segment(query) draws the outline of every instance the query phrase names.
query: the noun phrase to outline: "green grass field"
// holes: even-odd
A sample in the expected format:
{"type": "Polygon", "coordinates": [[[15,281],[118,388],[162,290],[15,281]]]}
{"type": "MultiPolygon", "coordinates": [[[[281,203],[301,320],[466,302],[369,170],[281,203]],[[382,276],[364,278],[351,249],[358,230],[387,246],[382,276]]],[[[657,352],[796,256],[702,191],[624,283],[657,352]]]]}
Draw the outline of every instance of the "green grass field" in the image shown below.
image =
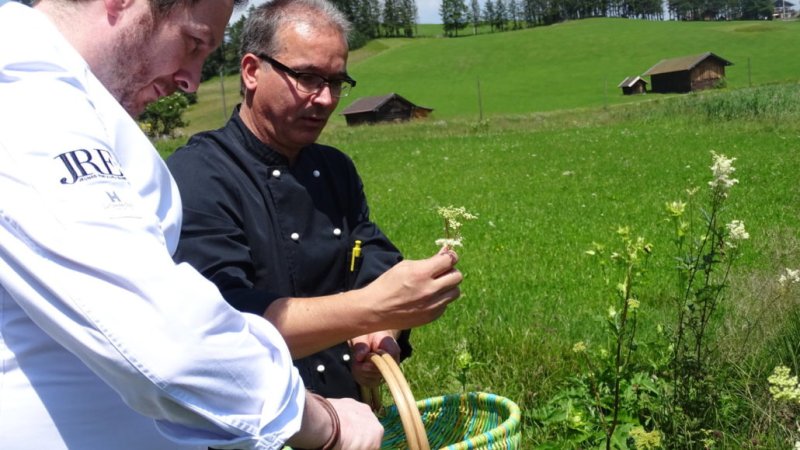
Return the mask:
{"type": "MultiPolygon", "coordinates": [[[[664,203],[684,198],[687,187],[705,187],[710,178],[711,150],[736,158],[738,184],[732,190],[725,218],[743,220],[751,236],[732,275],[730,295],[714,325],[720,364],[735,369],[741,375],[734,384],[718,387],[740,401],[745,411],[720,417],[718,448],[788,448],[787,431],[771,419],[766,396],[766,375],[779,363],[789,364],[796,373],[800,331],[789,322],[800,300],[795,294],[780,305],[766,303],[780,270],[800,267],[800,185],[797,173],[800,163],[800,64],[797,54],[800,22],[729,22],[695,23],[594,19],[541,28],[452,39],[391,39],[376,41],[351,55],[351,73],[359,82],[354,97],[395,92],[436,111],[431,119],[413,123],[349,128],[336,116],[319,140],[342,148],[354,159],[364,179],[374,219],[410,259],[423,258],[437,251],[434,242],[442,233],[435,206],[463,206],[480,217],[464,226],[465,243],[459,267],[465,275],[462,297],[437,321],[413,332],[414,355],[403,367],[418,399],[460,390],[453,357],[465,347],[480,364],[469,375],[468,388],[508,396],[524,410],[523,450],[546,445],[527,413],[545,403],[579,367],[571,349],[578,340],[602,340],[603,323],[596,317],[608,307],[609,297],[597,270],[584,253],[595,242],[609,242],[619,226],[629,226],[655,245],[642,303],[642,334],[653,334],[656,324],[671,324],[674,263],[664,203]],[[712,51],[736,64],[728,69],[728,88],[702,94],[622,96],[616,86],[625,76],[640,74],[662,58],[712,51]],[[478,122],[476,79],[480,78],[485,121],[478,122]]],[[[202,86],[199,103],[188,113],[190,132],[222,125],[226,116],[215,103],[220,101],[219,79],[202,86]]],[[[235,78],[227,79],[227,109],[234,105],[235,78]]]]}

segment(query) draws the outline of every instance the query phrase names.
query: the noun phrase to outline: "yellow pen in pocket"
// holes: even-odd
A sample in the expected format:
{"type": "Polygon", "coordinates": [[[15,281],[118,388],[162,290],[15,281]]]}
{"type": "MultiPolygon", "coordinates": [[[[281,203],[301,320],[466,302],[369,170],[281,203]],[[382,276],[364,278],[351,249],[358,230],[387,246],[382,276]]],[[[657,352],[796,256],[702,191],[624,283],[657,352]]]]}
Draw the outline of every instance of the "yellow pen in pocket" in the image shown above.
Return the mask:
{"type": "Polygon", "coordinates": [[[360,240],[355,240],[355,243],[351,253],[350,270],[352,273],[355,269],[355,263],[357,258],[361,256],[361,245],[362,241],[360,240]]]}

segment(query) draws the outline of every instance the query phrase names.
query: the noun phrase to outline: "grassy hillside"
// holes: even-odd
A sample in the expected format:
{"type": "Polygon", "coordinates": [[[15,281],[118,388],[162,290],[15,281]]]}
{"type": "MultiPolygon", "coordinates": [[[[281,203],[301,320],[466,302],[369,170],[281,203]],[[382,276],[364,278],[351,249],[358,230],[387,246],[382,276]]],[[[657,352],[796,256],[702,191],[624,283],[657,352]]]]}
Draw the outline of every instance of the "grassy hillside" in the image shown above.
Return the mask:
{"type": "Polygon", "coordinates": [[[779,81],[800,79],[800,59],[794,56],[800,46],[800,22],[715,22],[709,23],[657,22],[621,19],[593,19],[513,32],[498,33],[451,39],[416,40],[410,45],[396,47],[351,66],[351,72],[360,83],[353,96],[377,95],[389,92],[396,92],[419,104],[434,108],[436,118],[477,117],[478,109],[477,84],[479,79],[485,114],[523,114],[531,112],[607,105],[635,100],[623,97],[616,86],[627,76],[640,74],[662,59],[711,51],[735,63],[727,71],[729,87],[736,88],[779,81]]]}
{"type": "MultiPolygon", "coordinates": [[[[728,84],[730,89],[800,79],[800,21],[740,22],[705,22],[647,21],[623,19],[591,19],[511,32],[483,34],[453,38],[379,39],[351,53],[349,70],[359,84],[350,97],[341,100],[339,111],[359,97],[395,92],[420,105],[434,108],[434,119],[479,118],[478,83],[484,116],[515,114],[600,106],[649,100],[651,96],[623,96],[617,86],[626,76],[641,74],[662,59],[701,53],[711,51],[735,64],[727,68],[728,84]]],[[[200,102],[187,113],[189,133],[222,125],[229,112],[223,110],[222,90],[218,78],[203,84],[199,92],[200,102]]],[[[230,76],[225,79],[225,107],[229,110],[238,99],[238,77],[230,76]]],[[[338,115],[332,118],[332,124],[343,124],[345,119],[338,115]]]]}

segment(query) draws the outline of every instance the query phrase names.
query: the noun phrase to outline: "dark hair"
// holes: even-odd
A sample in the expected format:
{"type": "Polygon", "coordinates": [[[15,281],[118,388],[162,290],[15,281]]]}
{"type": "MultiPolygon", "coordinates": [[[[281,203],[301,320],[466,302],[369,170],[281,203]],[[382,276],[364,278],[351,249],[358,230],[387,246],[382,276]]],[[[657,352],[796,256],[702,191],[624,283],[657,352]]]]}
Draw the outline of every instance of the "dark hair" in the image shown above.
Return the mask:
{"type": "Polygon", "coordinates": [[[346,43],[351,28],[351,24],[340,10],[333,4],[326,0],[271,0],[250,11],[243,28],[241,36],[240,57],[248,53],[273,55],[278,51],[280,44],[276,38],[278,31],[287,23],[301,19],[321,26],[326,25],[337,29],[346,43]]]}

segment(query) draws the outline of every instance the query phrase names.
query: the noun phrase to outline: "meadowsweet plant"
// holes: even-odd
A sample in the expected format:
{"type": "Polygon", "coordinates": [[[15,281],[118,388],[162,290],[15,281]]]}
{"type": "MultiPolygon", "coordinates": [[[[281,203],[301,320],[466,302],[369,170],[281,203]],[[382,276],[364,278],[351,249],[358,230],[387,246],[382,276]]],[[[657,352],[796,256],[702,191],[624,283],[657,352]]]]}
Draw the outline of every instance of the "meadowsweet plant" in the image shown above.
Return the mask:
{"type": "Polygon", "coordinates": [[[633,235],[629,227],[619,227],[616,234],[620,242],[614,251],[603,244],[595,243],[585,253],[596,260],[603,273],[603,280],[608,289],[609,302],[600,315],[600,320],[605,323],[605,341],[598,342],[580,341],[573,344],[572,351],[582,364],[582,371],[571,379],[563,391],[546,406],[535,411],[533,417],[561,438],[560,447],[618,449],[623,448],[652,449],[661,447],[662,435],[648,415],[661,390],[658,380],[651,371],[652,362],[643,360],[639,355],[640,342],[637,336],[638,317],[641,304],[638,292],[643,280],[653,248],[646,239],[633,235]]]}
{"type": "MultiPolygon", "coordinates": [[[[773,369],[772,373],[767,379],[771,396],[780,409],[774,416],[777,420],[781,421],[789,437],[789,441],[794,443],[794,449],[800,449],[800,383],[797,376],[791,374],[791,369],[783,365],[779,365],[773,369]]],[[[786,295],[800,283],[800,270],[785,268],[784,272],[780,274],[777,280],[780,295],[786,295]]]]}
{"type": "Polygon", "coordinates": [[[726,223],[723,219],[726,201],[739,180],[733,177],[736,159],[712,152],[711,179],[706,192],[696,188],[687,190],[687,199],[666,203],[667,218],[673,225],[673,239],[676,249],[677,294],[674,298],[677,317],[671,336],[672,353],[671,376],[672,383],[670,412],[667,416],[672,431],[693,440],[692,436],[710,428],[710,424],[704,422],[715,405],[717,391],[712,382],[710,328],[720,303],[724,299],[732,265],[739,255],[740,245],[750,237],[743,222],[737,219],[726,223]],[[700,205],[700,193],[707,193],[708,205],[700,205]]]}
{"type": "Polygon", "coordinates": [[[800,284],[800,269],[794,269],[785,268],[785,271],[779,276],[778,281],[781,291],[785,292],[787,290],[793,285],[800,284]]]}
{"type": "Polygon", "coordinates": [[[444,237],[435,241],[438,246],[444,246],[451,248],[458,246],[463,246],[463,238],[460,231],[464,221],[477,219],[477,215],[470,213],[463,207],[450,206],[437,208],[437,212],[443,220],[444,226],[444,237]]]}
{"type": "Polygon", "coordinates": [[[653,450],[662,448],[662,433],[657,430],[648,431],[644,429],[644,427],[639,426],[634,428],[629,432],[634,442],[635,448],[638,450],[653,450]]]}
{"type": "MultiPolygon", "coordinates": [[[[619,250],[606,255],[604,246],[596,243],[585,253],[600,260],[600,265],[606,272],[605,282],[609,285],[615,282],[612,273],[617,274],[617,282],[613,287],[613,294],[605,316],[608,340],[597,352],[587,350],[585,343],[579,342],[572,349],[581,356],[588,370],[586,378],[593,402],[590,414],[598,418],[600,427],[604,435],[605,448],[620,447],[614,443],[627,442],[629,438],[636,440],[631,432],[645,429],[639,422],[638,393],[631,391],[638,389],[643,384],[635,380],[647,379],[647,374],[641,372],[642,366],[634,360],[638,344],[636,336],[638,311],[641,304],[636,290],[646,270],[648,260],[652,252],[652,245],[642,237],[634,237],[629,227],[620,227],[616,232],[622,243],[619,250]]],[[[644,434],[639,433],[639,441],[644,442],[644,434]]]]}
{"type": "MultiPolygon", "coordinates": [[[[741,219],[725,221],[725,205],[733,189],[739,182],[735,176],[734,158],[712,152],[711,177],[706,189],[694,188],[686,190],[686,198],[667,202],[665,207],[676,250],[676,292],[674,296],[675,316],[656,328],[655,342],[642,342],[638,328],[638,318],[644,299],[640,297],[653,247],[643,238],[635,236],[627,226],[616,230],[621,243],[613,250],[594,242],[586,254],[598,260],[604,280],[614,296],[603,312],[603,320],[606,324],[606,342],[579,341],[571,348],[583,367],[545,407],[535,409],[532,416],[545,432],[554,435],[560,447],[583,448],[714,448],[720,433],[714,429],[714,417],[720,405],[717,386],[721,372],[713,363],[713,329],[715,316],[724,297],[732,267],[749,235],[741,219]],[[644,357],[643,348],[650,350],[644,357]]],[[[800,273],[787,269],[780,279],[785,286],[800,281],[800,273]]]]}
{"type": "Polygon", "coordinates": [[[800,384],[797,376],[791,376],[791,370],[785,366],[779,366],[774,369],[772,374],[767,378],[770,385],[769,391],[773,399],[780,401],[787,401],[800,404],[800,384]]]}
{"type": "Polygon", "coordinates": [[[794,443],[794,449],[800,449],[800,384],[798,381],[798,377],[791,374],[791,369],[785,366],[776,366],[772,374],[768,377],[769,391],[773,399],[782,409],[779,414],[774,415],[779,419],[782,418],[788,431],[789,441],[794,443]]]}

